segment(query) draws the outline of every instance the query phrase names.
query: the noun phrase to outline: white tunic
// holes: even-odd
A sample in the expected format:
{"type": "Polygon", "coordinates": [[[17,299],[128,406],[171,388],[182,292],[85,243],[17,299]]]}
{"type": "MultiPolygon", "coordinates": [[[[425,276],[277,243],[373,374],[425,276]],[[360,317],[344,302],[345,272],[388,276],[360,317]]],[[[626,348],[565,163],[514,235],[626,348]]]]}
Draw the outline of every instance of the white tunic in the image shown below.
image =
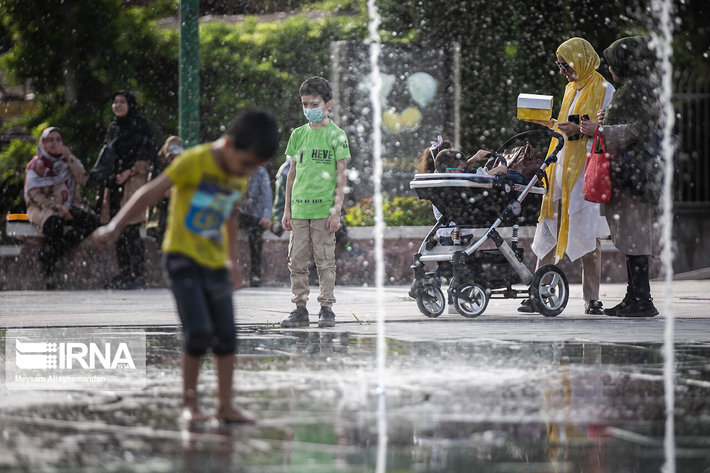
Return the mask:
{"type": "MultiPolygon", "coordinates": [[[[589,202],[583,199],[583,189],[584,173],[582,170],[571,191],[568,209],[569,217],[569,232],[566,253],[570,260],[574,261],[586,254],[596,249],[596,239],[608,236],[610,232],[606,219],[600,215],[600,204],[589,202]]],[[[552,219],[546,218],[538,223],[532,246],[533,251],[540,260],[551,252],[557,244],[558,228],[558,213],[561,207],[560,203],[562,192],[562,178],[564,162],[565,145],[558,155],[553,193],[554,215],[552,219]]],[[[605,82],[606,91],[601,107],[605,109],[610,102],[615,89],[611,84],[605,82]]],[[[582,89],[576,93],[569,110],[573,110],[582,89]]],[[[587,152],[591,151],[593,139],[590,138],[587,143],[587,152]]],[[[596,121],[596,116],[590,118],[596,121]]]]}

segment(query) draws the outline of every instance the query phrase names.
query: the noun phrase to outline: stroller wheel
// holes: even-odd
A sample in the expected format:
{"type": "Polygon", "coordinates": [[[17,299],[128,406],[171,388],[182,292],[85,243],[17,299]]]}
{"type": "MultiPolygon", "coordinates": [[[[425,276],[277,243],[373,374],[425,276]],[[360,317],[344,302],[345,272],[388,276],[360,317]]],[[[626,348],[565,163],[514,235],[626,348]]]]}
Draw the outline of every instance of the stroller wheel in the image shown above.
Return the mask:
{"type": "Polygon", "coordinates": [[[567,278],[559,268],[553,265],[544,265],[537,270],[534,275],[529,290],[530,300],[536,310],[546,317],[556,316],[562,312],[566,306],[569,298],[569,291],[567,278]]]}
{"type": "Polygon", "coordinates": [[[426,283],[420,287],[415,299],[419,309],[422,313],[428,317],[434,318],[439,316],[443,313],[445,306],[445,300],[444,295],[440,288],[436,285],[431,283],[426,283]]]}
{"type": "Polygon", "coordinates": [[[454,305],[457,311],[463,316],[469,318],[474,318],[480,316],[485,310],[489,301],[489,297],[482,285],[476,283],[473,285],[466,285],[457,290],[458,294],[454,299],[454,305]]]}

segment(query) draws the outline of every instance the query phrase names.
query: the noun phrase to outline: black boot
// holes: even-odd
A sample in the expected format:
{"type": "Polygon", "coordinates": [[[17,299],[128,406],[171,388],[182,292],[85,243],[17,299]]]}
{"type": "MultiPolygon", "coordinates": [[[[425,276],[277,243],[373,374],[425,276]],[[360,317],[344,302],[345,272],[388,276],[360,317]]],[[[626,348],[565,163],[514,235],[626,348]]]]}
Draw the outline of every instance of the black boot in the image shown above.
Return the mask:
{"type": "Polygon", "coordinates": [[[43,272],[45,289],[52,290],[56,288],[56,281],[54,277],[54,271],[58,261],[66,251],[67,246],[64,237],[64,219],[57,215],[48,218],[45,222],[42,229],[43,238],[38,257],[43,272]]]}
{"type": "Polygon", "coordinates": [[[622,301],[618,304],[612,308],[604,309],[604,314],[610,316],[617,316],[619,312],[626,307],[632,304],[635,300],[634,292],[632,283],[633,279],[630,256],[626,254],[627,282],[627,288],[626,293],[622,301]]]}
{"type": "Polygon", "coordinates": [[[652,298],[644,299],[635,298],[635,300],[629,305],[620,310],[617,314],[617,317],[652,317],[660,314],[654,305],[652,298]]]}
{"type": "Polygon", "coordinates": [[[650,293],[649,270],[649,260],[647,255],[627,255],[631,277],[631,281],[634,297],[631,303],[617,312],[617,317],[651,317],[658,315],[658,311],[654,305],[650,293]]]}

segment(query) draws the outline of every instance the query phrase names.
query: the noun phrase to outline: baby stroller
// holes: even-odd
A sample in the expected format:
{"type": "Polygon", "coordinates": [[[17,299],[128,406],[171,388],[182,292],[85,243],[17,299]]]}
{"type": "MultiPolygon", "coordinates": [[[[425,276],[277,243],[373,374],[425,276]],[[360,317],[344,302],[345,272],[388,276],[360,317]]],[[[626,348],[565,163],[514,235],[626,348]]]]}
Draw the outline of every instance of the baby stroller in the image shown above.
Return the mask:
{"type": "Polygon", "coordinates": [[[446,302],[439,279],[434,273],[425,271],[425,262],[436,262],[442,275],[450,277],[448,295],[458,313],[465,317],[472,318],[481,316],[492,298],[529,298],[533,307],[544,316],[556,316],[564,310],[569,298],[568,282],[564,273],[556,265],[544,265],[532,274],[523,263],[524,248],[517,248],[519,225],[535,225],[538,219],[542,197],[546,192],[546,188],[534,186],[541,180],[547,185],[545,169],[557,160],[557,155],[564,144],[563,136],[546,129],[528,131],[515,135],[507,141],[492,155],[499,158],[505,158],[500,154],[516,141],[538,135],[558,138],[558,145],[544,161],[527,185],[514,184],[505,176],[486,176],[464,173],[447,173],[417,174],[410,184],[420,199],[430,200],[441,212],[442,216],[426,236],[414,258],[413,266],[414,278],[409,295],[415,299],[421,312],[428,317],[437,317],[443,313],[446,302]],[[469,228],[488,228],[480,238],[473,237],[468,245],[457,244],[457,232],[469,228]],[[449,226],[449,222],[456,222],[453,230],[454,246],[441,246],[435,237],[438,230],[449,226]],[[500,227],[512,227],[511,244],[507,243],[497,230],[500,227]],[[482,249],[483,244],[490,240],[495,244],[496,249],[482,249]],[[513,284],[524,284],[529,288],[521,290],[512,289],[513,284]]]}

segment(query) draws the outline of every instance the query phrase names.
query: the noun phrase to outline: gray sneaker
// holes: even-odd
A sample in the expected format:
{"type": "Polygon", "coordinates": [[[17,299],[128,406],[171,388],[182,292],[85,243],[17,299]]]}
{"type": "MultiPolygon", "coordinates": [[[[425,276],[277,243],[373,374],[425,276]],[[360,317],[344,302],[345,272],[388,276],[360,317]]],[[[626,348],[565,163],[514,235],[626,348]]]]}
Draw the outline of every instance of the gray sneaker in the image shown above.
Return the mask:
{"type": "Polygon", "coordinates": [[[289,317],[281,321],[280,326],[283,328],[287,328],[306,327],[310,325],[308,310],[304,307],[298,307],[290,313],[289,317]]]}
{"type": "Polygon", "coordinates": [[[322,328],[333,327],[335,326],[335,315],[331,308],[332,307],[322,306],[319,312],[319,316],[318,327],[322,328]]]}

